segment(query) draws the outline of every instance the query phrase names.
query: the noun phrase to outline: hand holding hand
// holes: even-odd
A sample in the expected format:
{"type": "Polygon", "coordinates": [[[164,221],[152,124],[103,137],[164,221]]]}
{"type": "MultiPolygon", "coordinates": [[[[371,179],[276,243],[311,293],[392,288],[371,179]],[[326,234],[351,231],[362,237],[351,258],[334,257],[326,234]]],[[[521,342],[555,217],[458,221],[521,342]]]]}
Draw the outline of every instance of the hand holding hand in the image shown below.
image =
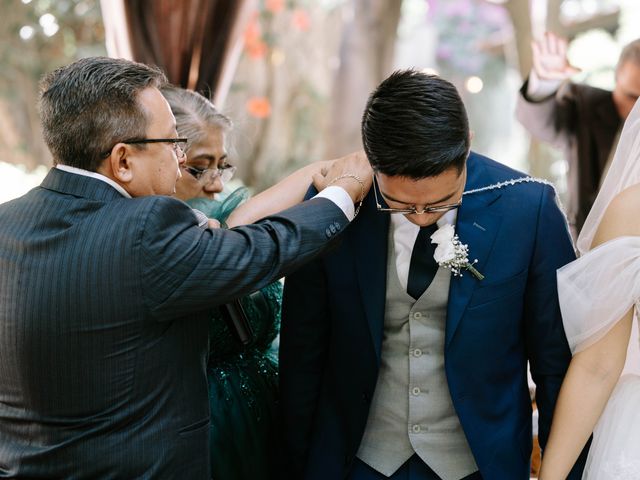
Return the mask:
{"type": "Polygon", "coordinates": [[[544,38],[538,41],[532,42],[533,62],[533,69],[539,78],[545,80],[564,80],[581,71],[570,64],[567,58],[567,40],[550,32],[545,32],[544,38]]]}

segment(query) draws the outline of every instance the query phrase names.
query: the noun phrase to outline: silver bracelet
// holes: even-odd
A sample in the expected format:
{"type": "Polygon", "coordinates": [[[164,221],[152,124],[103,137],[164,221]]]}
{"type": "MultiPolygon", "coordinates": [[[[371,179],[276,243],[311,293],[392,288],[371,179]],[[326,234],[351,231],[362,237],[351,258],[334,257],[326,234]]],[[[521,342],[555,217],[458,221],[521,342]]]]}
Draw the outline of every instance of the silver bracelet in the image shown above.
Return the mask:
{"type": "Polygon", "coordinates": [[[361,178],[354,174],[346,173],[335,178],[330,181],[327,186],[331,185],[342,179],[347,178],[351,178],[355,180],[360,184],[361,190],[361,194],[360,198],[357,202],[357,205],[355,209],[354,215],[354,219],[358,214],[362,205],[365,195],[365,190],[364,183],[361,178]]]}

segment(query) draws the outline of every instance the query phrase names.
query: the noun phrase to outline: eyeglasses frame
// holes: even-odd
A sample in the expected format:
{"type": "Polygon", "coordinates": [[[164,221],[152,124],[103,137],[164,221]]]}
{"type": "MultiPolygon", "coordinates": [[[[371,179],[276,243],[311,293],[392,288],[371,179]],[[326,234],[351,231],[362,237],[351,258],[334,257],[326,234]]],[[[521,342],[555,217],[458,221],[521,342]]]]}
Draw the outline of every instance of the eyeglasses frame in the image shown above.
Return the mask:
{"type": "Polygon", "coordinates": [[[228,182],[233,176],[237,170],[237,166],[229,165],[224,167],[220,167],[200,169],[200,168],[188,165],[185,165],[183,168],[192,176],[200,182],[202,178],[207,172],[212,171],[211,182],[218,178],[224,183],[228,182]],[[228,173],[228,178],[224,178],[225,173],[228,173]],[[196,170],[195,174],[192,170],[196,170]]]}
{"type": "MultiPolygon", "coordinates": [[[[188,138],[146,138],[144,139],[140,139],[126,140],[118,143],[129,144],[137,144],[160,143],[171,143],[175,154],[178,159],[180,159],[186,156],[185,148],[181,144],[188,144],[188,138]]],[[[106,159],[111,153],[111,150],[103,153],[103,155],[106,159]]]]}
{"type": "MultiPolygon", "coordinates": [[[[413,214],[417,215],[439,213],[445,213],[452,210],[458,209],[462,203],[462,198],[457,202],[452,204],[448,204],[432,207],[426,207],[421,210],[423,211],[418,211],[415,207],[403,209],[389,208],[382,207],[378,198],[377,190],[379,189],[375,172],[373,175],[373,182],[374,196],[376,204],[376,208],[378,212],[394,214],[413,214]]],[[[380,196],[384,198],[381,191],[380,196]]]]}

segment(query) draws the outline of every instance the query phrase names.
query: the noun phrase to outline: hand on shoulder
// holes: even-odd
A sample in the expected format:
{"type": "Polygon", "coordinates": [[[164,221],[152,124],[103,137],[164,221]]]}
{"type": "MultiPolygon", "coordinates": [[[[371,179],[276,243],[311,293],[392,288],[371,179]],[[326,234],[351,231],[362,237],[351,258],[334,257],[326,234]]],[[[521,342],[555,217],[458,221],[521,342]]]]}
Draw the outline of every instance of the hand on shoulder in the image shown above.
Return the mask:
{"type": "Polygon", "coordinates": [[[363,151],[357,151],[326,164],[321,171],[313,175],[313,183],[317,190],[320,191],[333,184],[343,187],[352,198],[354,202],[358,202],[362,200],[371,187],[373,171],[363,151]]]}

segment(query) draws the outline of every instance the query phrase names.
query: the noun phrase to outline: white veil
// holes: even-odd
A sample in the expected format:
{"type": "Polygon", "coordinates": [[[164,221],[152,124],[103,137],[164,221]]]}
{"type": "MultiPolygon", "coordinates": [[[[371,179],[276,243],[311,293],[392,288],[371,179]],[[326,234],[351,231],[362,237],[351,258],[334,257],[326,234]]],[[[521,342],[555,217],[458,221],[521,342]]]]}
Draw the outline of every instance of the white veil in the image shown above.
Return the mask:
{"type": "MultiPolygon", "coordinates": [[[[577,245],[582,257],[558,270],[558,289],[564,327],[571,350],[575,354],[602,338],[640,298],[640,237],[621,237],[591,249],[592,242],[609,204],[621,191],[640,182],[640,101],[637,101],[626,121],[610,168],[578,239],[577,245]]],[[[640,221],[640,211],[637,216],[628,220],[635,222],[640,221]]]]}
{"type": "Polygon", "coordinates": [[[597,229],[608,206],[615,196],[630,186],[640,182],[640,101],[637,101],[626,121],[612,163],[592,208],[578,237],[577,245],[579,252],[583,254],[590,250],[597,229]]]}

